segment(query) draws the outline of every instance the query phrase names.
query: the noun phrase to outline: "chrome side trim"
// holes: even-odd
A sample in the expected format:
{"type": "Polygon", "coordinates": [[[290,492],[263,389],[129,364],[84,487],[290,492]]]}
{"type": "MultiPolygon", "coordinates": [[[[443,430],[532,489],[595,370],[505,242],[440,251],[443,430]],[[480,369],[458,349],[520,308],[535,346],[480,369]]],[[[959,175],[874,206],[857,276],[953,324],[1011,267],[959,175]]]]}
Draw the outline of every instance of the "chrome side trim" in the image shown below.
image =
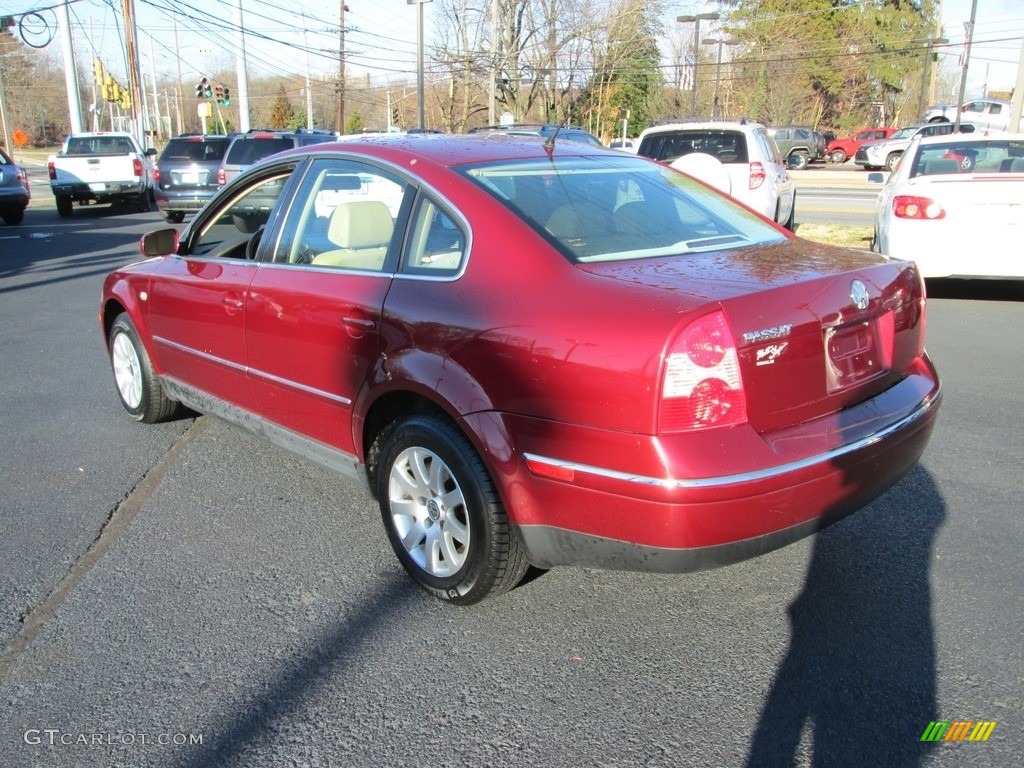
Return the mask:
{"type": "Polygon", "coordinates": [[[355,456],[329,445],[311,439],[257,415],[193,387],[170,376],[161,376],[160,381],[168,396],[199,412],[210,414],[253,434],[263,437],[283,449],[361,485],[366,492],[370,490],[365,467],[355,456]]]}
{"type": "Polygon", "coordinates": [[[153,336],[154,340],[159,343],[210,362],[224,366],[233,370],[277,383],[305,393],[326,399],[346,406],[351,405],[352,400],[344,396],[328,392],[246,366],[182,345],[159,336],[153,336]]]}
{"type": "Polygon", "coordinates": [[[331,393],[321,390],[265,372],[255,369],[249,368],[248,373],[253,376],[267,380],[316,396],[339,403],[346,406],[351,405],[352,400],[344,396],[331,393]]]}
{"type": "Polygon", "coordinates": [[[684,479],[650,477],[621,472],[616,470],[564,461],[531,453],[522,454],[526,460],[605,478],[651,487],[659,487],[668,490],[712,488],[761,481],[831,461],[850,453],[864,449],[903,429],[927,415],[941,401],[941,390],[937,390],[934,395],[922,401],[915,410],[900,420],[869,436],[829,451],[797,461],[758,471],[717,477],[684,479]]]}
{"type": "Polygon", "coordinates": [[[152,337],[155,342],[213,363],[244,373],[249,372],[246,366],[224,359],[208,353],[185,346],[161,336],[155,335],[152,337]]]}

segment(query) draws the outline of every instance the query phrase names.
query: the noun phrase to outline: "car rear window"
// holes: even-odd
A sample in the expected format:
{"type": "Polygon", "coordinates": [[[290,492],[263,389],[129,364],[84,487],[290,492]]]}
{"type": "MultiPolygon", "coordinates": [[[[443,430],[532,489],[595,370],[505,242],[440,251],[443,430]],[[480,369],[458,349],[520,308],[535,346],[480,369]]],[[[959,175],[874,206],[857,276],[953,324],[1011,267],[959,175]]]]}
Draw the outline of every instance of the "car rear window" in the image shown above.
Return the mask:
{"type": "Polygon", "coordinates": [[[622,153],[606,153],[610,156],[555,156],[550,160],[499,161],[458,168],[461,173],[495,197],[573,262],[619,261],[751,247],[783,241],[783,233],[735,201],[672,169],[622,153]]]}
{"type": "Polygon", "coordinates": [[[273,154],[292,148],[296,146],[294,139],[289,137],[249,137],[237,139],[230,148],[226,161],[229,165],[250,165],[273,154]]]}
{"type": "Polygon", "coordinates": [[[712,155],[725,164],[749,162],[746,138],[743,132],[721,129],[710,130],[685,130],[654,133],[645,137],[638,151],[640,155],[664,162],[670,163],[682,156],[696,152],[712,155]]]}
{"type": "Polygon", "coordinates": [[[189,162],[220,162],[224,155],[230,139],[213,140],[172,139],[165,148],[160,157],[160,162],[184,161],[189,162]]]}

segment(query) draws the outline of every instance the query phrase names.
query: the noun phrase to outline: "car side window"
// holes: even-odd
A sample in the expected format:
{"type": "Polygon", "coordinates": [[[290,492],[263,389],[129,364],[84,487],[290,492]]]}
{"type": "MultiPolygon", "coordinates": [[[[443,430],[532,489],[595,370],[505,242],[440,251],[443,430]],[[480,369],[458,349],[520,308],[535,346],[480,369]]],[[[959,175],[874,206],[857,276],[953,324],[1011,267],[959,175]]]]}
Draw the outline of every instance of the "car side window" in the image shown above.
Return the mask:
{"type": "Polygon", "coordinates": [[[216,213],[205,222],[199,236],[191,243],[190,254],[218,258],[232,258],[245,259],[254,257],[255,243],[252,248],[248,247],[255,234],[257,243],[260,232],[267,222],[291,174],[291,168],[287,172],[275,174],[241,190],[221,205],[216,213]]]}
{"type": "Polygon", "coordinates": [[[434,202],[425,196],[421,196],[415,210],[409,243],[403,261],[403,272],[413,274],[436,275],[451,275],[457,273],[463,263],[467,239],[462,227],[447,213],[434,202]]]}
{"type": "Polygon", "coordinates": [[[313,162],[300,187],[290,211],[273,257],[274,263],[375,271],[382,271],[398,237],[396,224],[409,185],[388,172],[365,163],[335,159],[321,159],[313,162]]]}

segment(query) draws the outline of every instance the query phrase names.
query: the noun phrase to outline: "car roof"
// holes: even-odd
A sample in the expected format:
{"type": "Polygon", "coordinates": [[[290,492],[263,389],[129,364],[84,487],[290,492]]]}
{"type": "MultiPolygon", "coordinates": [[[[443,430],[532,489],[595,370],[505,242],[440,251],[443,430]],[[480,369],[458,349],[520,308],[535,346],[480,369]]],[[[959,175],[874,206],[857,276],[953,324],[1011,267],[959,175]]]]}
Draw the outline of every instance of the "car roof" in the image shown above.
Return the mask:
{"type": "Polygon", "coordinates": [[[762,123],[746,120],[732,120],[728,121],[718,120],[704,120],[700,121],[685,121],[661,124],[649,127],[643,133],[651,133],[676,130],[745,130],[765,127],[762,123]]]}
{"type": "MultiPolygon", "coordinates": [[[[493,161],[527,159],[542,159],[550,157],[545,138],[535,135],[483,131],[478,133],[460,134],[385,134],[314,144],[285,151],[275,157],[356,152],[384,159],[403,161],[414,158],[425,158],[447,167],[493,161]]],[[[621,158],[629,156],[598,145],[572,141],[555,141],[553,155],[597,155],[621,158]]]]}
{"type": "Polygon", "coordinates": [[[972,143],[1003,142],[1009,141],[1024,142],[1024,133],[1009,133],[1001,132],[993,133],[975,132],[973,133],[953,133],[937,136],[924,136],[918,137],[920,144],[925,146],[933,144],[944,144],[954,141],[959,144],[972,143]]]}

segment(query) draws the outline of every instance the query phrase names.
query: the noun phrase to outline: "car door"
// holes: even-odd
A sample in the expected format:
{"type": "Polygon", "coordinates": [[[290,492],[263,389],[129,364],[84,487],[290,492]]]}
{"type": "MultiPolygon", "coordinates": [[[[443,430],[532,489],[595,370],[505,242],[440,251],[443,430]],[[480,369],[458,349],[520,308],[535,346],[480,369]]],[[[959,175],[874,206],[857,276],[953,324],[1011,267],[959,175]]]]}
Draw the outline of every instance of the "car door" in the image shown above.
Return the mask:
{"type": "Polygon", "coordinates": [[[245,328],[249,286],[259,269],[252,246],[262,231],[253,216],[267,222],[292,169],[286,168],[255,180],[250,184],[240,187],[194,223],[176,257],[163,260],[157,268],[148,293],[150,322],[159,357],[168,375],[201,394],[212,396],[230,404],[250,411],[254,405],[246,374],[247,364],[245,328]]]}
{"type": "Polygon", "coordinates": [[[377,360],[380,345],[381,311],[395,271],[411,186],[396,175],[368,163],[337,158],[317,158],[307,167],[277,241],[261,245],[263,265],[250,284],[246,334],[250,373],[258,413],[269,421],[355,456],[352,411],[358,394],[377,360]]]}

